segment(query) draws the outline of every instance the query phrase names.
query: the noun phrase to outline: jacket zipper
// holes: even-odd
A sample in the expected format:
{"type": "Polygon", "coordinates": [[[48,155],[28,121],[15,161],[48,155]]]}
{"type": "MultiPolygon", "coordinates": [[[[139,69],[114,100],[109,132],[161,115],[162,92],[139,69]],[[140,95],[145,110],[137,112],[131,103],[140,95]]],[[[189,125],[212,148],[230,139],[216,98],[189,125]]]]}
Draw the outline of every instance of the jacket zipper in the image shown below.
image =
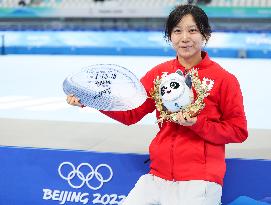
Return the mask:
{"type": "Polygon", "coordinates": [[[170,155],[171,161],[170,159],[171,163],[171,177],[173,181],[175,181],[174,172],[174,152],[175,138],[175,134],[172,138],[171,145],[170,155]]]}

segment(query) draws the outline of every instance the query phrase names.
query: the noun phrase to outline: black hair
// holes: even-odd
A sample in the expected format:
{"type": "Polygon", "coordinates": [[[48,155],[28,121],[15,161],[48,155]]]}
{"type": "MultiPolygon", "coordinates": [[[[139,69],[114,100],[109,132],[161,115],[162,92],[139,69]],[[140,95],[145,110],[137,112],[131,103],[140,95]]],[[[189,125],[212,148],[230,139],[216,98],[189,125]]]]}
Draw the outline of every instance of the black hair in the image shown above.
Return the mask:
{"type": "Polygon", "coordinates": [[[183,17],[189,14],[193,16],[195,22],[201,34],[202,34],[206,41],[208,41],[211,35],[211,26],[210,26],[208,17],[204,11],[199,7],[195,5],[188,4],[186,5],[179,5],[174,8],[169,15],[166,22],[165,29],[164,37],[168,40],[172,39],[170,37],[174,27],[176,26],[183,17]]]}

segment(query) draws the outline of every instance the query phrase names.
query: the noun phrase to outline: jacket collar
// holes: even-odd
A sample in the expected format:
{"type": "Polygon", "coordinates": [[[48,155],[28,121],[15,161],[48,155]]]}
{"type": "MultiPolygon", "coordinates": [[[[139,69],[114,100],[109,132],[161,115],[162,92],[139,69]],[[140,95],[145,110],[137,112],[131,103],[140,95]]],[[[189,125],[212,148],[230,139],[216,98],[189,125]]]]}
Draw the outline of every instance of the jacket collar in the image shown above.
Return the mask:
{"type": "MultiPolygon", "coordinates": [[[[194,68],[199,69],[199,70],[207,68],[212,62],[208,55],[209,54],[205,51],[202,51],[201,53],[202,59],[198,64],[194,66],[194,68]]],[[[180,62],[178,60],[178,55],[174,61],[174,67],[177,69],[182,69],[180,70],[184,71],[184,66],[180,64],[180,62]]]]}

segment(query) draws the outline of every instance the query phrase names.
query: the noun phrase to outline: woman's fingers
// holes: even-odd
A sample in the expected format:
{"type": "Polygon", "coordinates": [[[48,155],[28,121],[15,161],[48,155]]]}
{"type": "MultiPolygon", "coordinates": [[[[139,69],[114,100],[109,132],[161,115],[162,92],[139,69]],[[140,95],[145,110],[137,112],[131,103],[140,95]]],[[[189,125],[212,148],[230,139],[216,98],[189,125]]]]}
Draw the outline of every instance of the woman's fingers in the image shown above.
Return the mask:
{"type": "Polygon", "coordinates": [[[68,104],[75,106],[81,106],[80,99],[76,98],[74,95],[70,94],[69,96],[68,94],[66,100],[68,104]]]}
{"type": "Polygon", "coordinates": [[[182,112],[179,112],[177,116],[178,123],[181,125],[186,126],[191,126],[196,123],[197,119],[197,117],[191,117],[187,116],[186,118],[184,117],[182,112]]]}
{"type": "Polygon", "coordinates": [[[182,125],[184,124],[186,120],[185,119],[183,116],[183,113],[182,112],[178,112],[177,119],[178,119],[178,123],[182,125]]]}

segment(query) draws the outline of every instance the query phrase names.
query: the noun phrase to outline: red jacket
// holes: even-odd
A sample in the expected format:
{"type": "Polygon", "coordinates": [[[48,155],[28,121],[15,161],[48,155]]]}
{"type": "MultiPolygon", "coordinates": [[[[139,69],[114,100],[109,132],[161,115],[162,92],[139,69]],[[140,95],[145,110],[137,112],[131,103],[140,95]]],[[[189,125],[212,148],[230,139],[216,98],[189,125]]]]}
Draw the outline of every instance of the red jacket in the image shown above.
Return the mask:
{"type": "MultiPolygon", "coordinates": [[[[191,180],[204,180],[218,183],[222,185],[226,169],[225,158],[225,144],[230,143],[239,143],[244,141],[248,136],[246,119],[244,111],[242,95],[238,81],[235,77],[209,58],[207,53],[203,52],[203,60],[197,65],[193,67],[198,69],[199,76],[201,80],[205,77],[214,81],[213,87],[210,91],[210,95],[204,99],[205,107],[198,116],[197,121],[193,126],[184,126],[171,122],[165,122],[159,126],[160,130],[152,141],[149,148],[151,164],[150,165],[150,173],[167,180],[174,180],[178,181],[191,180]]],[[[129,125],[136,123],[143,118],[146,114],[151,113],[155,110],[155,104],[153,98],[148,98],[141,106],[133,110],[127,111],[101,111],[106,115],[124,124],[129,125]]],[[[154,67],[141,80],[148,94],[154,85],[153,81],[164,72],[172,73],[179,69],[184,72],[184,68],[176,58],[154,67]]],[[[155,111],[158,118],[159,112],[155,111]]]]}

